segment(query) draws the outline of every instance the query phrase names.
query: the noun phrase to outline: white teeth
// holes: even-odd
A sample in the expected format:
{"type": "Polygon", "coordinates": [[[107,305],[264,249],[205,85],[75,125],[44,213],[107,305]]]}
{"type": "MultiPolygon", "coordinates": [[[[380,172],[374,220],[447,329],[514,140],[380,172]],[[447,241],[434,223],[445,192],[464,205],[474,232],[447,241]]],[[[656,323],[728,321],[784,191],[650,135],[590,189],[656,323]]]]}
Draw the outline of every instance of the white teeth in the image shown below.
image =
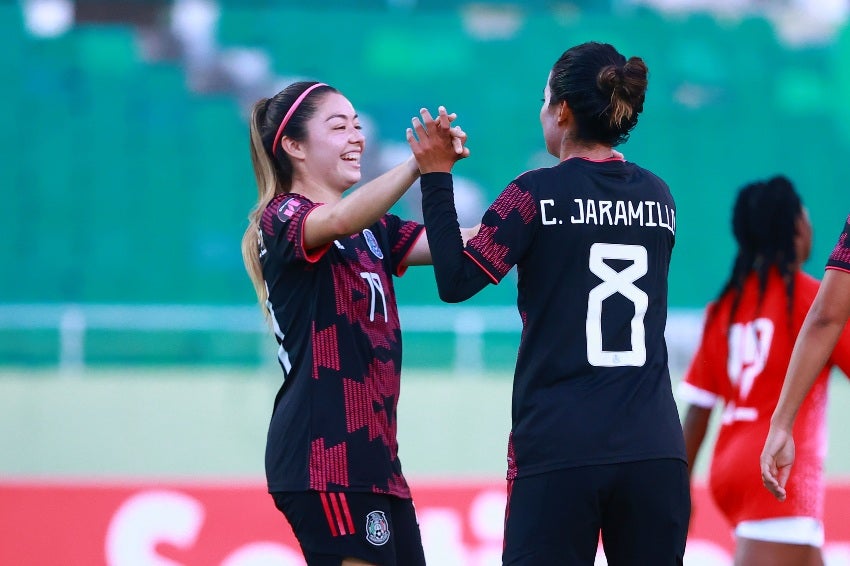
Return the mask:
{"type": "Polygon", "coordinates": [[[351,161],[358,162],[360,157],[361,156],[357,153],[347,153],[342,156],[342,159],[347,161],[351,161]]]}

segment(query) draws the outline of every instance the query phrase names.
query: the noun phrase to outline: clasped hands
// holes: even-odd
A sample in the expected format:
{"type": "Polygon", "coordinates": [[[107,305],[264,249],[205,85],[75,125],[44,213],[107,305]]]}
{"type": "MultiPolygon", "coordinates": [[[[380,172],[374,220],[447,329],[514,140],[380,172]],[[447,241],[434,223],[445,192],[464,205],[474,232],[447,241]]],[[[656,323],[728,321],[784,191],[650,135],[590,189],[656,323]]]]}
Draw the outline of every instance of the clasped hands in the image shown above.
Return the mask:
{"type": "Polygon", "coordinates": [[[437,119],[433,118],[428,109],[423,107],[420,111],[421,121],[419,117],[412,118],[412,128],[408,128],[406,132],[407,139],[419,167],[420,173],[441,172],[450,172],[455,162],[470,155],[470,150],[465,146],[467,135],[460,126],[450,126],[457,117],[455,113],[448,114],[444,106],[439,106],[437,119]]]}

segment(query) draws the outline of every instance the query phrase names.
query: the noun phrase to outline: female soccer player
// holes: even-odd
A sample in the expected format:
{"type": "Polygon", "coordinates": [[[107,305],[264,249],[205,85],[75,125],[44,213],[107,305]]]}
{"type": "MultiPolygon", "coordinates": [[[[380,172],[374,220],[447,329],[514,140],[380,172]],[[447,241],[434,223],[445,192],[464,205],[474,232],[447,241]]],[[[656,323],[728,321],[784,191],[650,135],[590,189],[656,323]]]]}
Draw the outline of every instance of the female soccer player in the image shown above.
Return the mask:
{"type": "MultiPolygon", "coordinates": [[[[818,281],[801,271],[801,265],[809,256],[813,231],[801,201],[789,180],[781,176],[745,185],[738,194],[731,223],[738,248],[730,275],[717,300],[708,307],[702,340],[680,387],[680,397],[689,404],[684,417],[685,442],[691,469],[704,440],[711,412],[718,401],[724,405],[721,423],[713,453],[709,478],[711,495],[735,532],[736,546],[735,565],[813,566],[822,564],[824,479],[822,471],[825,442],[825,418],[828,369],[819,373],[815,392],[803,406],[799,425],[803,433],[798,449],[799,472],[793,480],[794,494],[782,505],[759,486],[759,477],[743,464],[760,450],[769,427],[770,413],[775,408],[796,336],[818,289],[818,281]]],[[[850,367],[850,348],[832,360],[846,372],[850,367]]]]}
{"type": "MultiPolygon", "coordinates": [[[[419,170],[412,158],[343,198],[342,194],[361,179],[360,160],[366,143],[354,107],[338,90],[320,82],[299,82],[254,105],[250,127],[251,153],[259,197],[241,244],[244,260],[260,301],[266,307],[279,344],[278,357],[285,379],[276,397],[268,435],[265,460],[268,488],[277,506],[290,523],[309,565],[424,565],[423,547],[408,486],[397,455],[396,412],[400,386],[401,334],[391,275],[401,276],[409,265],[431,263],[423,226],[386,213],[416,179],[419,170]]],[[[467,156],[462,130],[448,127],[451,117],[442,112],[437,121],[459,147],[447,146],[447,161],[467,156]]]]}
{"type": "Polygon", "coordinates": [[[450,302],[466,300],[490,283],[498,283],[515,264],[518,270],[518,306],[523,326],[513,386],[512,429],[508,445],[508,492],[503,559],[504,565],[594,564],[600,534],[609,565],[651,564],[656,566],[682,564],[690,510],[687,468],[681,427],[671,388],[664,335],[667,310],[667,276],[676,227],[675,206],[667,185],[651,172],[626,161],[612,149],[627,139],[642,110],[647,86],[647,67],[640,58],[626,59],[609,44],[587,43],[568,49],[555,63],[546,81],[540,117],[547,150],[561,161],[558,165],[527,172],[513,180],[484,214],[480,232],[464,246],[452,198],[452,160],[445,157],[449,136],[425,123],[408,130],[408,140],[420,165],[424,215],[441,299],[450,302]]]}
{"type": "Polygon", "coordinates": [[[850,353],[847,336],[850,331],[845,327],[850,314],[850,217],[848,217],[843,231],[826,265],[826,272],[797,338],[776,408],[771,419],[770,426],[760,459],[762,479],[765,486],[780,501],[796,499],[797,491],[806,489],[804,483],[807,479],[799,468],[806,466],[802,456],[809,432],[798,424],[796,431],[801,445],[796,447],[792,432],[797,418],[805,419],[805,407],[821,397],[819,390],[827,372],[826,366],[841,360],[839,367],[847,374],[846,360],[850,353]],[[797,466],[794,476],[789,475],[796,458],[797,466]]]}

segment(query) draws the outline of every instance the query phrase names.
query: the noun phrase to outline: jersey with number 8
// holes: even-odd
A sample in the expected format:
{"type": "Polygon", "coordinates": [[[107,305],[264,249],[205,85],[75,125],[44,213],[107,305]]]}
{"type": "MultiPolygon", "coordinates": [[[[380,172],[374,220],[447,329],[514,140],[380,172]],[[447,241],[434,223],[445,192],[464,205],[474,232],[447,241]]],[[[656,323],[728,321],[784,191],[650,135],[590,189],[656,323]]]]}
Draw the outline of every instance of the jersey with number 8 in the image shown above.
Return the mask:
{"type": "Polygon", "coordinates": [[[524,324],[514,380],[511,439],[508,476],[512,478],[568,467],[663,458],[685,458],[680,425],[671,389],[664,335],[667,310],[667,277],[676,228],[675,204],[665,182],[637,165],[614,159],[598,162],[573,157],[554,167],[527,172],[513,181],[487,210],[478,236],[470,240],[465,252],[497,283],[517,265],[519,310],[524,324]]]}

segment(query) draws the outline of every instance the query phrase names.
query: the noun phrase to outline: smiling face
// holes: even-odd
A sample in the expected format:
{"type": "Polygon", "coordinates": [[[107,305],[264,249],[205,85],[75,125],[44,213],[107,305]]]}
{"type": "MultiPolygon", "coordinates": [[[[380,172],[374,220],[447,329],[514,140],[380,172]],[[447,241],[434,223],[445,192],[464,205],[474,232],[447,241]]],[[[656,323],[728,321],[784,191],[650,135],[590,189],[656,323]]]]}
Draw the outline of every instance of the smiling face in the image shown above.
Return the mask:
{"type": "Polygon", "coordinates": [[[307,137],[303,143],[304,157],[304,167],[306,174],[322,185],[337,190],[341,193],[359,181],[361,177],[361,156],[365,146],[365,138],[361,131],[359,119],[350,101],[339,93],[331,92],[322,97],[315,113],[306,123],[307,137]]]}

